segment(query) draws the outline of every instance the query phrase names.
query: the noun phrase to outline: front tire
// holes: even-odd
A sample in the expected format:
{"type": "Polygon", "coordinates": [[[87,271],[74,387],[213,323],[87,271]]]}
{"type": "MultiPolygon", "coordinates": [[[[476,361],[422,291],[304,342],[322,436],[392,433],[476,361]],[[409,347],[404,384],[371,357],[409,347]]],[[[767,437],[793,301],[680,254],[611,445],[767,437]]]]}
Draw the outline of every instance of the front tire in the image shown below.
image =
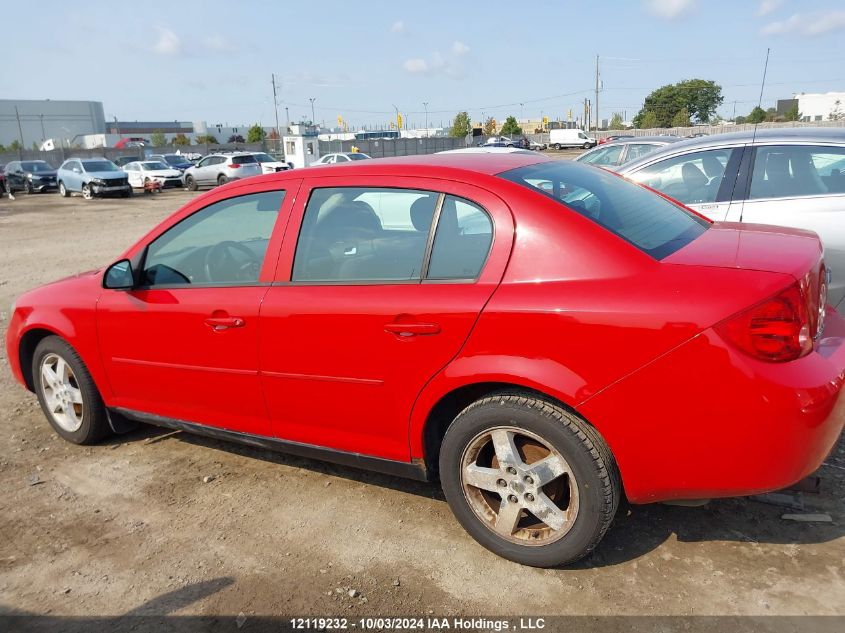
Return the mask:
{"type": "Polygon", "coordinates": [[[32,183],[27,180],[24,185],[24,189],[26,194],[30,195],[35,193],[35,191],[32,185],[32,183]]]}
{"type": "Polygon", "coordinates": [[[84,199],[89,201],[93,199],[93,192],[91,188],[90,184],[86,183],[82,185],[81,192],[84,199]]]}
{"type": "Polygon", "coordinates": [[[93,444],[110,434],[107,413],[101,397],[87,369],[76,351],[59,336],[48,336],[40,341],[34,352],[32,382],[42,409],[49,422],[58,435],[70,442],[78,444],[93,444]]]}
{"type": "Polygon", "coordinates": [[[190,191],[197,191],[198,189],[197,183],[193,176],[189,175],[185,177],[185,184],[186,188],[190,191]]]}
{"type": "Polygon", "coordinates": [[[553,146],[555,150],[560,151],[561,149],[561,145],[558,143],[553,146]]]}
{"type": "Polygon", "coordinates": [[[59,192],[62,197],[70,197],[70,193],[66,188],[64,183],[63,182],[59,182],[59,192]]]}
{"type": "Polygon", "coordinates": [[[589,143],[585,143],[582,145],[582,149],[586,150],[591,148],[589,143]]]}
{"type": "Polygon", "coordinates": [[[596,430],[578,417],[555,404],[531,395],[515,393],[502,393],[476,401],[461,412],[450,426],[442,443],[439,465],[443,491],[456,518],[475,540],[494,553],[518,563],[538,567],[549,567],[569,564],[589,554],[598,544],[611,524],[621,496],[621,484],[617,468],[609,450],[596,430]]]}

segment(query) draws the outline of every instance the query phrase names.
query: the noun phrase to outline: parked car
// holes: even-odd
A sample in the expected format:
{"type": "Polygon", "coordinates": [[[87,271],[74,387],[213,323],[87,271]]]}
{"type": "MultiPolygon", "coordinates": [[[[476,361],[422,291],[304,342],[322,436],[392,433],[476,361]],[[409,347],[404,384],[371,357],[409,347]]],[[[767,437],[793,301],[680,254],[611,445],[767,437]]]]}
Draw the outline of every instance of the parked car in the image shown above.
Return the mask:
{"type": "Polygon", "coordinates": [[[536,151],[543,151],[548,149],[548,144],[536,141],[530,141],[528,149],[536,151]]]}
{"type": "Polygon", "coordinates": [[[314,166],[330,164],[338,164],[371,159],[369,155],[359,152],[342,152],[338,153],[332,153],[324,155],[317,161],[311,164],[310,166],[314,166]]]}
{"type": "Polygon", "coordinates": [[[195,191],[201,186],[209,186],[222,185],[230,181],[237,180],[261,174],[262,170],[260,165],[252,153],[221,153],[211,154],[203,158],[195,165],[188,168],[183,172],[185,185],[189,189],[195,191]]]}
{"type": "Polygon", "coordinates": [[[618,169],[620,173],[670,196],[714,220],[771,224],[812,230],[819,234],[825,245],[827,263],[832,272],[830,299],[832,304],[841,308],[845,290],[845,130],[838,128],[781,128],[713,135],[674,143],[618,169]]]}
{"type": "Polygon", "coordinates": [[[263,174],[274,173],[287,170],[292,168],[290,163],[279,160],[264,152],[257,152],[253,154],[260,165],[263,174]]]}
{"type": "Polygon", "coordinates": [[[80,192],[85,199],[89,200],[96,196],[118,195],[124,197],[130,197],[133,191],[129,184],[127,174],[109,160],[104,158],[72,158],[65,161],[59,168],[56,176],[60,194],[66,198],[74,192],[80,192]]]}
{"type": "Polygon", "coordinates": [[[140,160],[138,155],[132,155],[130,156],[120,156],[116,158],[113,162],[119,167],[123,167],[128,164],[140,160]]]}
{"type": "Polygon", "coordinates": [[[194,166],[194,164],[186,155],[171,153],[166,154],[152,154],[148,160],[157,161],[161,162],[172,168],[183,172],[190,167],[194,166]]]}
{"type": "Polygon", "coordinates": [[[668,136],[647,136],[635,137],[631,136],[600,145],[580,155],[573,160],[587,164],[591,164],[613,170],[630,161],[635,160],[667,145],[682,140],[678,137],[668,136]]]}
{"type": "Polygon", "coordinates": [[[12,161],[5,166],[6,189],[10,194],[19,191],[24,191],[29,194],[57,190],[56,169],[44,160],[28,160],[26,161],[12,161]]]}
{"type": "Polygon", "coordinates": [[[136,188],[146,188],[152,182],[156,182],[160,184],[162,189],[171,188],[180,188],[184,186],[184,181],[182,176],[182,172],[177,169],[171,168],[163,162],[150,160],[151,161],[137,161],[129,163],[122,168],[128,174],[129,184],[136,188]]]}
{"type": "Polygon", "coordinates": [[[555,149],[559,150],[567,147],[572,148],[579,147],[584,149],[588,149],[596,146],[597,142],[595,138],[589,136],[579,129],[554,129],[549,132],[550,138],[549,145],[555,149]]]}
{"type": "Polygon", "coordinates": [[[6,192],[5,167],[5,164],[0,164],[0,196],[6,192]]]}
{"type": "Polygon", "coordinates": [[[629,139],[635,137],[632,135],[627,135],[619,134],[617,135],[611,135],[598,139],[598,143],[599,145],[615,141],[622,139],[629,139]]]}
{"type": "MultiPolygon", "coordinates": [[[[595,549],[609,527],[622,494],[631,504],[753,494],[789,486],[819,468],[843,429],[841,393],[845,371],[845,320],[835,311],[825,311],[826,271],[820,239],[809,231],[711,222],[653,191],[597,168],[527,152],[458,154],[361,161],[342,170],[292,170],[240,183],[217,195],[195,197],[105,268],[70,277],[19,296],[8,320],[6,358],[16,379],[35,393],[54,431],[70,442],[87,445],[142,422],[424,480],[438,478],[457,521],[483,546],[513,561],[543,567],[570,563],[595,549]]],[[[414,539],[412,533],[397,530],[396,538],[414,539]]]]}

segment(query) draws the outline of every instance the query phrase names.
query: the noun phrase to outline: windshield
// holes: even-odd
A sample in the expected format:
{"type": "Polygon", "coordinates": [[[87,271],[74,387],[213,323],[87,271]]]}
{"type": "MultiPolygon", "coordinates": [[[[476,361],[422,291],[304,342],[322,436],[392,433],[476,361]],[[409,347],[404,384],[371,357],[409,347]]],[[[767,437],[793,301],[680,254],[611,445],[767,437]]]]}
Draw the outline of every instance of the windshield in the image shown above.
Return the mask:
{"type": "Polygon", "coordinates": [[[168,164],[173,165],[185,164],[189,161],[183,157],[178,155],[164,155],[164,159],[168,164]]]}
{"type": "Polygon", "coordinates": [[[146,171],[147,170],[166,170],[170,168],[163,163],[158,161],[150,161],[146,162],[140,163],[142,169],[146,171]]]}
{"type": "Polygon", "coordinates": [[[45,161],[28,161],[21,163],[23,171],[36,173],[41,172],[52,171],[55,169],[45,161]]]}
{"type": "Polygon", "coordinates": [[[542,194],[584,216],[658,260],[670,255],[695,239],[707,229],[709,222],[678,205],[645,188],[598,168],[581,165],[570,161],[553,161],[519,168],[498,175],[542,194]]]}
{"type": "Polygon", "coordinates": [[[82,164],[86,172],[97,172],[120,171],[119,168],[110,161],[106,160],[100,161],[83,161],[82,164]]]}
{"type": "Polygon", "coordinates": [[[265,153],[254,154],[256,161],[260,163],[269,162],[279,162],[269,155],[265,153]]]}
{"type": "Polygon", "coordinates": [[[363,160],[371,158],[368,155],[360,153],[352,153],[347,156],[350,160],[363,160]]]}

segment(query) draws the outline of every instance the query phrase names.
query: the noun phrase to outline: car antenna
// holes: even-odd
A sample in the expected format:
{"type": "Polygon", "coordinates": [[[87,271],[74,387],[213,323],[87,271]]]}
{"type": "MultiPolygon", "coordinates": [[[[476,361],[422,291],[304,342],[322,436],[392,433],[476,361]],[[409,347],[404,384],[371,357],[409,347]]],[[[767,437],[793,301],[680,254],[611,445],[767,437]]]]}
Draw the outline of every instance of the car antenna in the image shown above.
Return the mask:
{"type": "MultiPolygon", "coordinates": [[[[764,67],[764,69],[760,92],[758,100],[758,104],[757,108],[761,109],[762,100],[765,84],[768,64],[770,52],[770,48],[767,48],[767,52],[764,67]]],[[[754,151],[754,144],[759,123],[755,122],[752,134],[752,138],[749,147],[750,151],[754,151]]],[[[742,212],[741,210],[739,221],[742,222],[742,212]]],[[[749,161],[749,171],[751,170],[751,165],[749,161]]],[[[749,172],[749,179],[752,176],[749,172]]]]}

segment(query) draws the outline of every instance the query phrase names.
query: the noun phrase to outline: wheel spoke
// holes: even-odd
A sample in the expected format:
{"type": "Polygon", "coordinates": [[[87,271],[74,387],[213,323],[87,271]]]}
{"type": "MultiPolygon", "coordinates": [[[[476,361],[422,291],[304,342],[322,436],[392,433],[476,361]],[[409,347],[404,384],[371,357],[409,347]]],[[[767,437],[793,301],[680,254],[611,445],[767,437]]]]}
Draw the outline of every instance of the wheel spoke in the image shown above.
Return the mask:
{"type": "Polygon", "coordinates": [[[514,442],[515,434],[511,431],[500,429],[492,431],[491,436],[493,443],[496,456],[500,466],[507,465],[517,466],[522,464],[522,460],[519,455],[517,448],[514,442]]]}
{"type": "Polygon", "coordinates": [[[476,464],[468,464],[464,470],[464,480],[465,484],[484,490],[497,493],[500,489],[497,483],[501,477],[501,473],[499,469],[488,468],[479,466],[476,464]]]}
{"type": "Polygon", "coordinates": [[[565,526],[567,519],[566,514],[559,508],[554,503],[546,494],[542,493],[528,506],[528,510],[538,519],[554,530],[560,530],[565,526]]]}
{"type": "Polygon", "coordinates": [[[80,388],[69,387],[68,389],[72,403],[77,404],[83,404],[83,399],[80,388]]]}
{"type": "Polygon", "coordinates": [[[521,516],[522,507],[517,503],[509,502],[506,496],[502,501],[496,519],[495,530],[502,535],[511,536],[514,532],[521,516]]]}
{"type": "Polygon", "coordinates": [[[60,356],[56,362],[56,372],[58,379],[60,383],[68,383],[68,375],[69,369],[67,363],[60,356]]]}
{"type": "Polygon", "coordinates": [[[43,364],[41,370],[43,379],[51,389],[56,389],[59,383],[59,378],[55,371],[47,364],[43,364]]]}
{"type": "Polygon", "coordinates": [[[536,462],[529,465],[528,473],[534,479],[538,486],[542,486],[547,484],[568,472],[566,463],[561,456],[553,453],[536,462]]]}

